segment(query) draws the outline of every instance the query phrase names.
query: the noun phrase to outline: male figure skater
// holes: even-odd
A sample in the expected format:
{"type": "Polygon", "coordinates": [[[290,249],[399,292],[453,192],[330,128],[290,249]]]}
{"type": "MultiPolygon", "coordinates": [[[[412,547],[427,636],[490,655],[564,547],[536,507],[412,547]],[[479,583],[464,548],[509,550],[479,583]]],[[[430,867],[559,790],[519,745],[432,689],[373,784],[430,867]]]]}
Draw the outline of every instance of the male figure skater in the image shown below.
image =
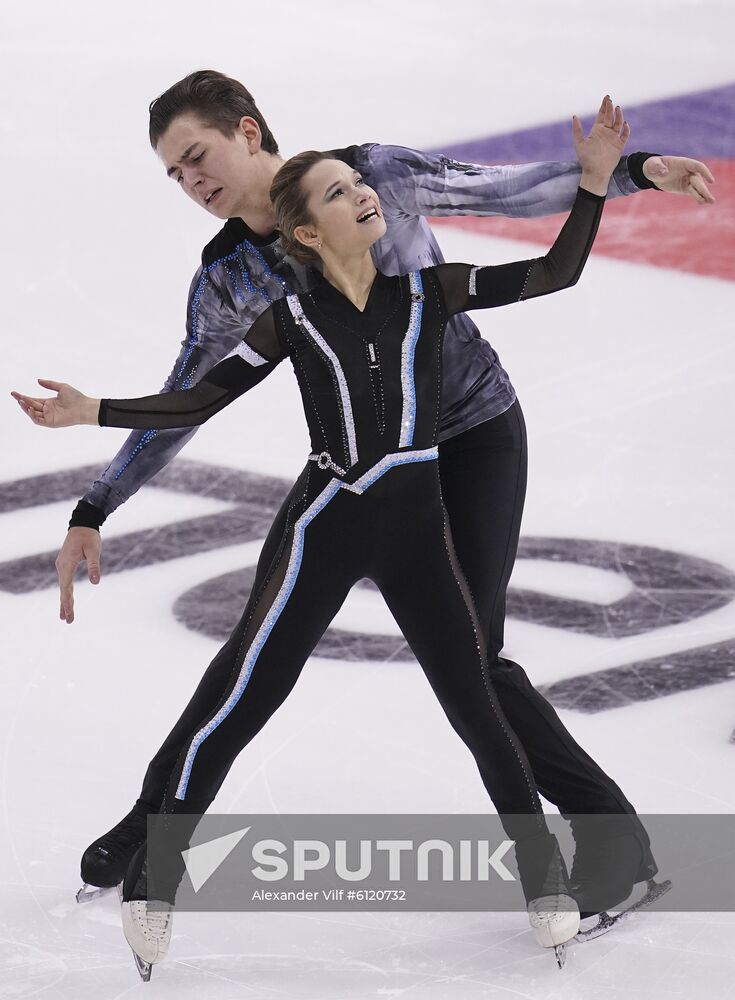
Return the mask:
{"type": "MultiPolygon", "coordinates": [[[[490,672],[503,710],[525,749],[540,792],[573,821],[576,814],[614,814],[615,841],[609,844],[611,883],[599,896],[600,841],[575,828],[578,846],[570,879],[582,911],[595,912],[626,898],[635,883],[653,876],[657,870],[645,831],[621,790],[575,742],[549,704],[535,691],[521,666],[501,657],[506,589],[516,552],[525,490],[526,457],[524,420],[513,387],[495,352],[465,314],[452,318],[445,340],[439,461],[442,490],[459,561],[478,608],[487,643],[490,672]]],[[[282,162],[274,137],[249,92],[239,83],[215,72],[200,71],[180,80],[150,105],[150,140],[171,179],[208,212],[227,223],[205,248],[189,292],[186,338],[162,391],[190,387],[236,346],[255,319],[275,299],[310,286],[309,271],[284,253],[267,192],[282,162]]],[[[579,183],[580,167],[575,162],[482,167],[399,147],[365,143],[338,152],[379,194],[389,230],[374,248],[375,264],[386,274],[406,273],[444,260],[424,216],[501,214],[526,217],[570,210],[579,183]]],[[[165,466],[195,431],[191,429],[135,431],[76,507],[57,562],[61,591],[60,618],[73,622],[73,575],[85,559],[91,582],[100,582],[100,527],[106,517],[165,466]]],[[[222,662],[218,653],[188,706],[148,768],[141,794],[130,814],[84,852],[81,877],[90,885],[109,886],[119,883],[133,853],[145,837],[145,817],[159,810],[166,780],[191,728],[211,699],[222,662]]],[[[608,198],[653,187],[689,195],[701,204],[714,202],[705,182],[714,180],[704,164],[687,158],[635,153],[622,158],[611,179],[608,198]]],[[[289,503],[287,497],[264,546],[254,587],[267,572],[289,503]]],[[[597,118],[608,112],[612,103],[606,97],[597,118]]]]}

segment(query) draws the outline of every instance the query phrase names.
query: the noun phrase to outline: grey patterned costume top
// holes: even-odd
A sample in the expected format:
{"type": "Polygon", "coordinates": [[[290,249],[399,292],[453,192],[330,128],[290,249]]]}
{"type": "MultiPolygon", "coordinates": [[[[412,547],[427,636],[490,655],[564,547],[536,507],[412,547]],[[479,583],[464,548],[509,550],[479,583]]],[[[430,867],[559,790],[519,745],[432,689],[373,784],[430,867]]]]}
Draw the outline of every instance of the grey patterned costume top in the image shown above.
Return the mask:
{"type": "MultiPolygon", "coordinates": [[[[388,275],[405,273],[443,262],[442,253],[425,217],[454,215],[534,217],[570,210],[575,197],[581,171],[578,163],[535,163],[510,166],[483,166],[460,163],[447,157],[399,147],[370,143],[334,151],[335,155],[353,166],[379,195],[388,231],[372,250],[377,268],[388,275]]],[[[241,219],[230,219],[203,251],[202,262],[190,285],[185,339],[162,392],[190,387],[239,344],[248,328],[272,301],[292,292],[301,293],[310,285],[309,270],[285,255],[276,232],[264,238],[253,233],[241,219]]],[[[515,400],[515,392],[492,347],[466,315],[454,316],[447,327],[443,352],[442,418],[439,441],[449,438],[505,411],[515,400]]],[[[178,454],[197,428],[134,431],[83,499],[100,512],[73,519],[71,523],[100,523],[178,454]]],[[[611,179],[608,197],[630,194],[648,185],[640,169],[647,154],[638,153],[622,158],[611,179]]]]}

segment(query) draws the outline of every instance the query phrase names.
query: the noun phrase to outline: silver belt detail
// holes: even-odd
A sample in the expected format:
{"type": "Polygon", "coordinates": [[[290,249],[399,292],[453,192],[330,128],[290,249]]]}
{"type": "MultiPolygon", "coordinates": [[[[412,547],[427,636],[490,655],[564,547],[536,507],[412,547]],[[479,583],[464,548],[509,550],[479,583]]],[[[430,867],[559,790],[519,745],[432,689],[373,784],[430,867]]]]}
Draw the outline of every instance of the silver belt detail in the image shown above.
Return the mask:
{"type": "Polygon", "coordinates": [[[345,470],[332,461],[330,454],[326,451],[319,454],[311,454],[308,456],[308,460],[315,461],[321,470],[331,469],[339,475],[344,475],[346,474],[345,470]]]}

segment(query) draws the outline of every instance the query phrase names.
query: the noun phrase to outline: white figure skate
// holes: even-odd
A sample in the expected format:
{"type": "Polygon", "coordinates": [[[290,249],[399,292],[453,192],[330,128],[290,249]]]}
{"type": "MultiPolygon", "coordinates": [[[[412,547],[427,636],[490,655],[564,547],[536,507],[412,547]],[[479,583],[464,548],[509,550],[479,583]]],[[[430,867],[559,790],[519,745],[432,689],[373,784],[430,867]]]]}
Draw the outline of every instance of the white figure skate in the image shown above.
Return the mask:
{"type": "Polygon", "coordinates": [[[580,924],[580,913],[573,898],[565,894],[540,897],[529,902],[527,908],[530,923],[538,943],[545,948],[553,948],[559,969],[563,968],[566,956],[566,944],[577,935],[580,924]]]}
{"type": "Polygon", "coordinates": [[[137,969],[142,980],[146,982],[150,980],[153,965],[160,962],[166,957],[171,939],[173,914],[171,905],[165,902],[141,900],[122,901],[122,882],[118,887],[122,910],[122,921],[124,934],[133,954],[137,969]]]}

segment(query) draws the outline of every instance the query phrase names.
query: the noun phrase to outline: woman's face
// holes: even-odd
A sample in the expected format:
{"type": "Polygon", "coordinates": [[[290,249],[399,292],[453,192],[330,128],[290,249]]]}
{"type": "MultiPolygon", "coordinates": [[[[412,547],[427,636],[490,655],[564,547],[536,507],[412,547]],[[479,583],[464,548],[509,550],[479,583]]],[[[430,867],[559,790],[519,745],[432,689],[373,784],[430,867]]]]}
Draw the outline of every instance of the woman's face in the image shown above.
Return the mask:
{"type": "Polygon", "coordinates": [[[377,194],[363,180],[359,173],[342,161],[329,159],[317,162],[302,178],[302,189],[307,197],[307,207],[313,222],[307,225],[296,227],[295,234],[297,239],[316,250],[320,255],[351,256],[364,252],[386,233],[386,228],[377,194]]]}

